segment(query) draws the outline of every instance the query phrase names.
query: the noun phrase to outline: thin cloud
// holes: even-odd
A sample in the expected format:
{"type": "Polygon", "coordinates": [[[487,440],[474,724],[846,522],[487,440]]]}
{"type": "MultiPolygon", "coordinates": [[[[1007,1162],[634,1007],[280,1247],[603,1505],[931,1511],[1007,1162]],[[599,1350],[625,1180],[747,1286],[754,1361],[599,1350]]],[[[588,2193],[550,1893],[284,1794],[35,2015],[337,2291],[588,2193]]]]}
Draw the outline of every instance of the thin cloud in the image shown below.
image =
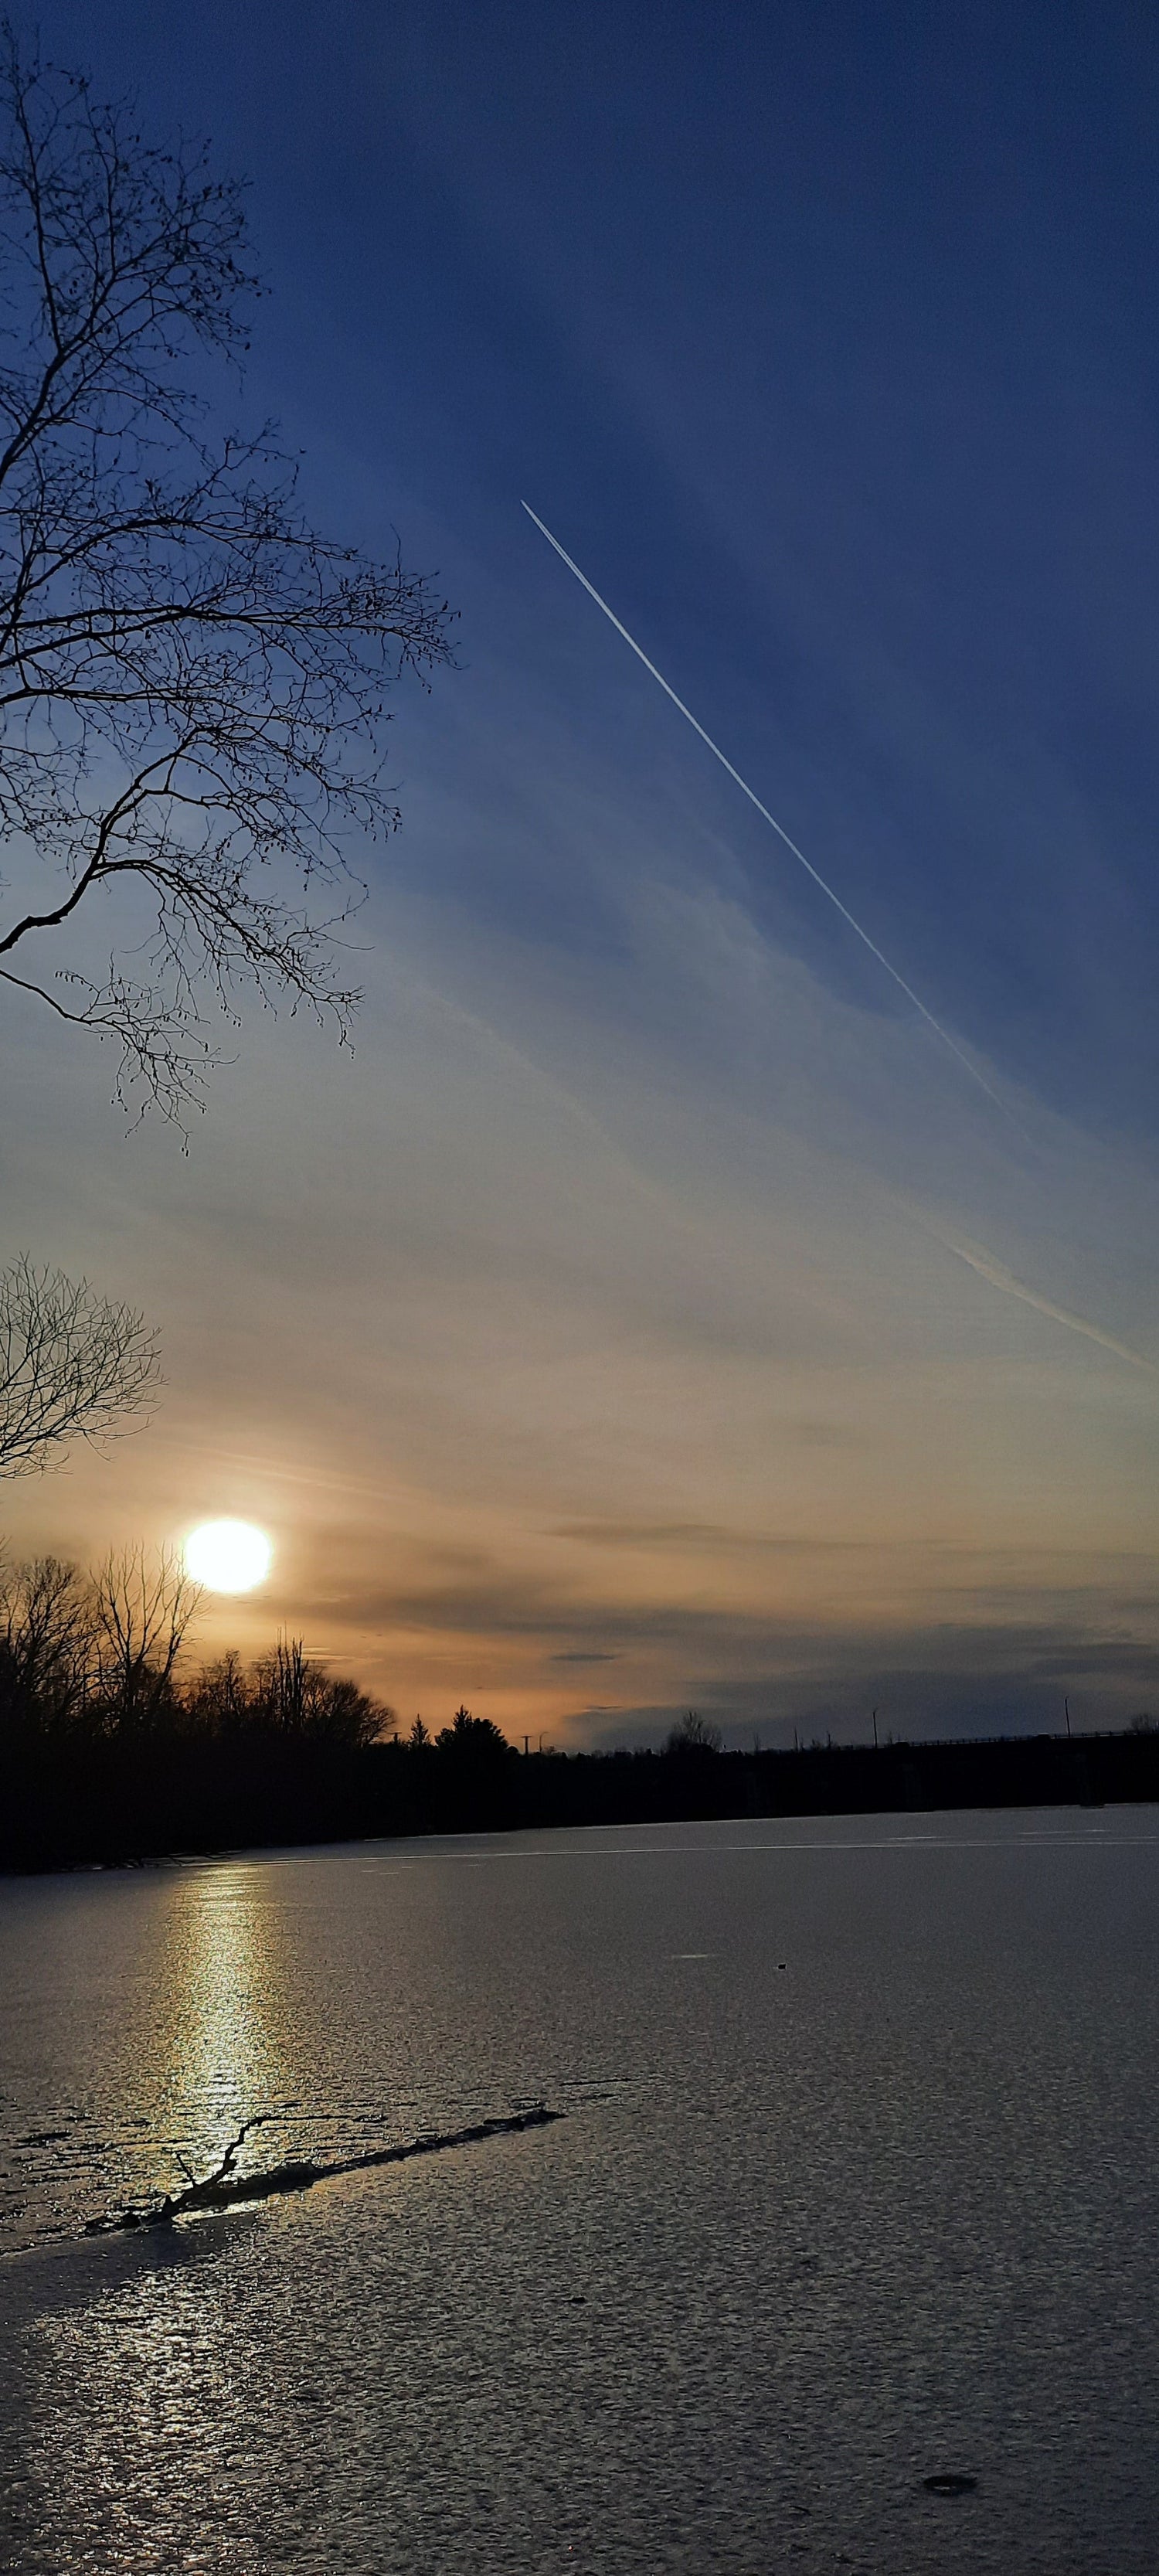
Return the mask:
{"type": "Polygon", "coordinates": [[[1048,1318],[1087,1338],[1119,1358],[1152,1374],[1159,1374],[1156,1363],[1107,1332],[1098,1324],[1047,1298],[1018,1278],[984,1248],[941,1232],[938,1239],[979,1276],[998,1290],[1012,1296],[1048,1318]]]}
{"type": "Polygon", "coordinates": [[[633,1548],[650,1551],[684,1548],[812,1554],[820,1551],[861,1552],[875,1542],[856,1539],[744,1531],[721,1524],[690,1521],[661,1523],[587,1520],[553,1524],[546,1535],[595,1547],[612,1549],[633,1548]]]}

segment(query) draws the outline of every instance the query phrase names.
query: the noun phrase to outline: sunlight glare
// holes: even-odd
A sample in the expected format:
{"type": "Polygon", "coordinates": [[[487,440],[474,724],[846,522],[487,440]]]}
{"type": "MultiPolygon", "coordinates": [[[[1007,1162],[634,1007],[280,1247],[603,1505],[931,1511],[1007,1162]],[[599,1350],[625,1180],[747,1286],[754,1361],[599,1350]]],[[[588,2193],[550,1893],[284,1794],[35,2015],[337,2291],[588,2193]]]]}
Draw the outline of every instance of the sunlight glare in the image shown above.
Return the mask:
{"type": "Polygon", "coordinates": [[[186,1569],[195,1581],[217,1592],[239,1593],[253,1589],[264,1580],[269,1570],[273,1552],[269,1537],[255,1525],[235,1519],[221,1519],[200,1525],[187,1539],[184,1550],[186,1569]]]}

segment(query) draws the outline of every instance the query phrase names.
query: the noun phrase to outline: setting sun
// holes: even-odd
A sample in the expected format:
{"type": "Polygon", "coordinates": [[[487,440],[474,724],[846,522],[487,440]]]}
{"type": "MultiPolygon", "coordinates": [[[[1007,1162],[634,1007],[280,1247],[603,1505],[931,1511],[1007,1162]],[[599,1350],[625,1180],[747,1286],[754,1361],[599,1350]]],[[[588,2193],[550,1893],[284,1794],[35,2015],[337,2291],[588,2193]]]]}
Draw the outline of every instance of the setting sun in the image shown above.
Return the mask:
{"type": "Polygon", "coordinates": [[[253,1589],[266,1579],[273,1553],[268,1535],[251,1523],[227,1518],[202,1524],[189,1535],[184,1551],[187,1571],[198,1582],[217,1592],[240,1593],[253,1589]]]}

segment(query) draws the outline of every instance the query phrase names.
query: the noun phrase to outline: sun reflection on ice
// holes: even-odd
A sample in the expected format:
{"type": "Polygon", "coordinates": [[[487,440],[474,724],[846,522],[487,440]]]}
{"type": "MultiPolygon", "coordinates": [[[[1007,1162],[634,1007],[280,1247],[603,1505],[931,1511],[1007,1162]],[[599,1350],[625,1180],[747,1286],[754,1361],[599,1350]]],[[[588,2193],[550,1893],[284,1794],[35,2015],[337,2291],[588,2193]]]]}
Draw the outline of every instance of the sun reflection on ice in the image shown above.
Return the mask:
{"type": "MultiPolygon", "coordinates": [[[[171,1923],[165,1977],[172,2000],[167,2093],[171,2107],[171,2144],[200,2174],[218,2161],[231,2137],[256,2114],[283,2112],[290,2085],[278,2034],[277,1998],[281,1982],[276,1913],[259,1899],[252,1863],[201,1871],[186,1878],[171,1923]]],[[[239,2165],[280,2152],[282,2123],[276,2117],[243,2151],[239,2165]]]]}

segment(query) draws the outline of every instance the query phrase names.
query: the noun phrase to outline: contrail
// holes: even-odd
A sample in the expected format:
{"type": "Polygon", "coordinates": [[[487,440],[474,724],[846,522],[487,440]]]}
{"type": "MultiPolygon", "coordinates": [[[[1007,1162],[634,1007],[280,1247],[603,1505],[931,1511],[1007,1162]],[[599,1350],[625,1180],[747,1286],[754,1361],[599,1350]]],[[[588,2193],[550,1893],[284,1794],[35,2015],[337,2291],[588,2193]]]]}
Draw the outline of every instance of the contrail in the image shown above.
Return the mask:
{"type": "Polygon", "coordinates": [[[1021,1281],[983,1248],[962,1241],[939,1231],[938,1239],[978,1275],[994,1287],[1020,1300],[1045,1316],[1079,1333],[1120,1358],[1153,1374],[1159,1373],[1155,1362],[1126,1345],[1089,1320],[1051,1301],[1021,1281]]]}
{"type": "Polygon", "coordinates": [[[530,519],[720,764],[949,1051],[993,1104],[1005,1113],[1006,1106],[971,1061],[900,974],[750,786],[667,681],[602,596],[526,501],[522,505],[530,519]]]}

